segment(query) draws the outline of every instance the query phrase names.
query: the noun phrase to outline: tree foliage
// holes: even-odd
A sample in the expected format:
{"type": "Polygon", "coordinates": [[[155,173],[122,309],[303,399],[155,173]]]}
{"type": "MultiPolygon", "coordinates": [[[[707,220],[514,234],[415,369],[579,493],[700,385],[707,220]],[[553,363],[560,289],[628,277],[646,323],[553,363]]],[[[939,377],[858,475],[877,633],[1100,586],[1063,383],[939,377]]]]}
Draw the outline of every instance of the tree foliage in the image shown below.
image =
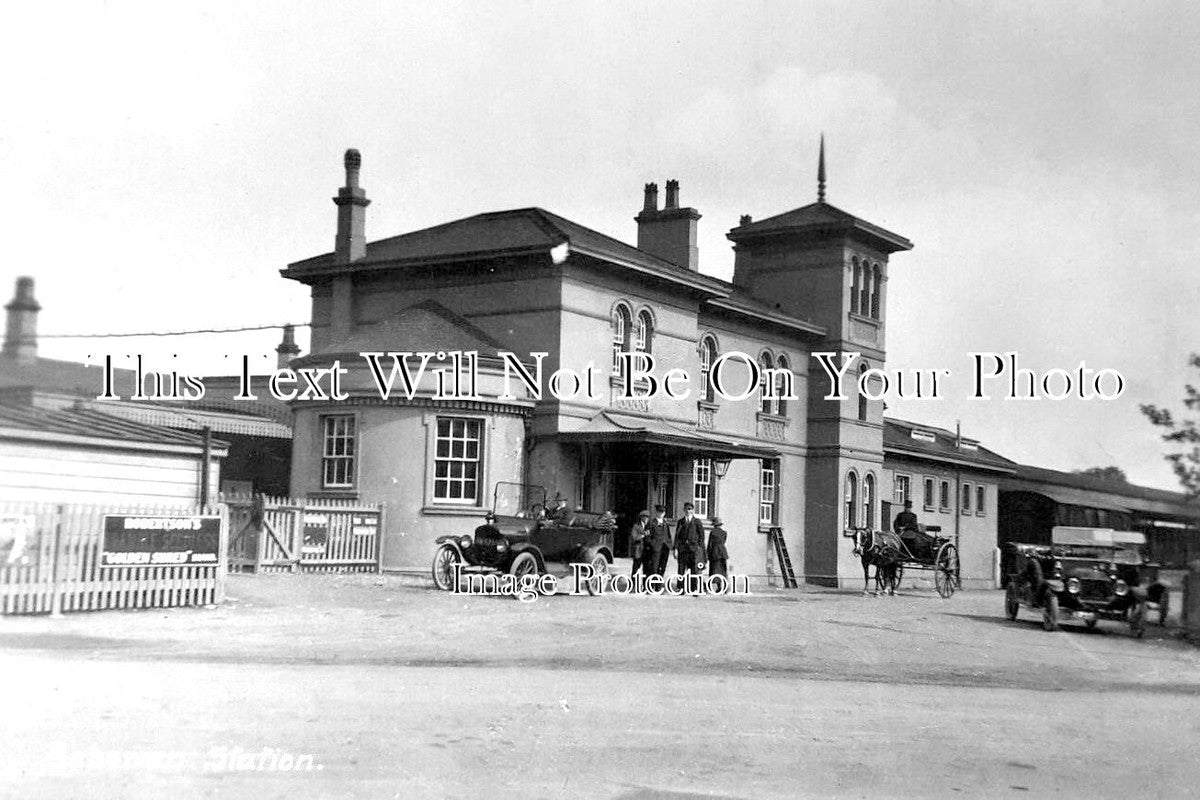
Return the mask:
{"type": "MultiPolygon", "coordinates": [[[[1187,493],[1193,498],[1200,497],[1200,418],[1195,417],[1178,419],[1167,409],[1151,404],[1144,404],[1139,407],[1152,424],[1163,430],[1162,440],[1180,449],[1166,455],[1166,459],[1172,463],[1173,470],[1187,493]]],[[[1188,411],[1200,413],[1200,392],[1193,384],[1186,384],[1183,404],[1188,411]]],[[[1200,354],[1193,353],[1189,359],[1190,366],[1200,371],[1200,354]]]]}
{"type": "Polygon", "coordinates": [[[1129,483],[1125,473],[1120,467],[1114,466],[1108,466],[1106,467],[1095,467],[1079,470],[1074,470],[1076,474],[1084,475],[1097,478],[1108,482],[1119,483],[1129,483]]]}

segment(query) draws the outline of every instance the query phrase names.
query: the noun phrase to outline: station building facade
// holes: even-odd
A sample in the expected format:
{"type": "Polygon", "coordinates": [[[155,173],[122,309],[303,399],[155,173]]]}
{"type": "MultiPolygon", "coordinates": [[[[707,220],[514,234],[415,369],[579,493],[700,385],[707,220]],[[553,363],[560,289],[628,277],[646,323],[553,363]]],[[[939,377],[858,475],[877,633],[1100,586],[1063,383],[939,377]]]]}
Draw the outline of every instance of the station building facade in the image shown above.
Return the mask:
{"type": "Polygon", "coordinates": [[[383,560],[386,569],[425,570],[438,534],[470,531],[491,506],[494,486],[501,481],[541,485],[587,511],[613,510],[622,524],[616,548],[639,511],[661,503],[674,518],[690,500],[701,517],[725,520],[732,571],[767,579],[779,574],[766,531],[780,528],[799,578],[834,584],[862,572],[842,532],[848,521],[840,498],[846,475],[867,476],[882,486],[884,467],[882,403],[858,395],[855,379],[861,370],[884,366],[889,256],[912,248],[908,240],[825,203],[823,175],[817,202],[757,222],[746,216],[728,234],[736,255],[731,283],[700,273],[696,239],[699,212],[679,204],[679,183],[669,180],[661,207],[655,183],[644,187],[636,247],[539,208],[491,212],[368,243],[365,236],[366,195],[359,183],[360,155],[347,152],[346,181],[335,198],[338,220],[334,251],[291,264],[281,273],[312,288],[312,354],[291,363],[295,367],[344,369],[344,399],[295,400],[292,495],[355,497],[388,504],[383,560]],[[427,371],[408,392],[381,397],[364,352],[478,353],[477,397],[435,397],[436,378],[427,371]],[[592,376],[591,387],[542,395],[515,379],[500,357],[506,351],[545,378],[561,368],[592,376]],[[647,396],[648,382],[619,370],[623,352],[653,356],[657,380],[679,368],[688,378],[688,397],[647,396]],[[818,352],[857,352],[844,400],[827,400],[829,382],[812,357],[818,352]],[[720,366],[726,398],[713,391],[707,374],[720,366]],[[770,390],[754,383],[756,373],[769,376],[770,390]]]}

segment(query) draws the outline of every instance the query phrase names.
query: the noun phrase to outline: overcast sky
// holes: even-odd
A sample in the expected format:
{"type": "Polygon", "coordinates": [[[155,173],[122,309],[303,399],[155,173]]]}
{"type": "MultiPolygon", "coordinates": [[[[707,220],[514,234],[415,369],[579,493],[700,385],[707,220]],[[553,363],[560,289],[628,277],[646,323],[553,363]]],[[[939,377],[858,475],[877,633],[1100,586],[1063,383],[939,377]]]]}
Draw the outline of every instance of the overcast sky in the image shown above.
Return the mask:
{"type": "MultiPolygon", "coordinates": [[[[643,182],[679,178],[682,202],[701,211],[701,270],[728,279],[733,255],[724,234],[744,212],[760,218],[813,202],[818,134],[827,136],[830,203],[911,238],[916,249],[893,257],[889,288],[889,367],[953,369],[947,400],[893,403],[895,415],[954,428],[1017,460],[1062,469],[1118,464],[1136,481],[1175,489],[1154,431],[1136,410],[1140,402],[1175,403],[1182,393],[1187,353],[1200,349],[1200,273],[1197,190],[1200,183],[1200,11],[1194,3],[921,3],[891,3],[203,3],[23,4],[0,19],[1,162],[6,179],[0,210],[7,236],[2,291],[21,273],[36,276],[43,334],[189,329],[308,321],[307,291],[276,273],[289,262],[332,249],[343,150],[361,149],[371,240],[488,210],[538,205],[632,243],[643,182]],[[1028,368],[1112,367],[1129,382],[1117,401],[969,401],[969,351],[1017,351],[1028,368]]],[[[42,355],[64,358],[143,352],[199,373],[231,372],[221,354],[272,352],[278,333],[161,340],[43,340],[42,355]]]]}

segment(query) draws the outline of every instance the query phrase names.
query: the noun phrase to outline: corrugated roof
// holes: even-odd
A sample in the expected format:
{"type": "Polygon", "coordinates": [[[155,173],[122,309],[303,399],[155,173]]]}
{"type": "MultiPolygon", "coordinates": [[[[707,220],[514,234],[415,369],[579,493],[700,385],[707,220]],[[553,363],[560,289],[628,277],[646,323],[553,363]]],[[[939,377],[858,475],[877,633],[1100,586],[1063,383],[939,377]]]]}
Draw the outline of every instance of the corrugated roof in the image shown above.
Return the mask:
{"type": "MultiPolygon", "coordinates": [[[[203,447],[203,436],[123,419],[85,408],[50,410],[31,407],[0,404],[0,428],[14,429],[144,443],[203,447]]],[[[216,449],[228,449],[228,443],[213,439],[210,444],[216,449]]]]}
{"type": "MultiPolygon", "coordinates": [[[[1114,481],[1079,473],[1065,472],[1026,465],[1018,465],[1013,481],[1019,481],[1044,484],[1105,493],[1120,497],[1160,503],[1180,504],[1191,509],[1193,513],[1200,512],[1200,504],[1195,500],[1191,500],[1183,493],[1135,485],[1125,482],[1114,481]]],[[[1019,486],[1014,482],[1012,488],[1031,490],[1029,486],[1019,486]]]]}

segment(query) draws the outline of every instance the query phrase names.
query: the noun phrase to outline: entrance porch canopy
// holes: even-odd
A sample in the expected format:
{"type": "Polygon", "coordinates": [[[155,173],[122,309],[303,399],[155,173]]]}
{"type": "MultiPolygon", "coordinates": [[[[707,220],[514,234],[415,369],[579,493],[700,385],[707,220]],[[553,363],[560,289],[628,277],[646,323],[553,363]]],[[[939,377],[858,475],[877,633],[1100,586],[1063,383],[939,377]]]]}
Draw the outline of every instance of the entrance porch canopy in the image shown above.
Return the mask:
{"type": "Polygon", "coordinates": [[[561,433],[556,437],[559,441],[589,443],[640,443],[687,450],[696,457],[719,459],[770,459],[778,457],[780,451],[761,445],[744,443],[712,432],[699,430],[658,418],[648,418],[611,411],[602,411],[577,430],[561,433]]]}

